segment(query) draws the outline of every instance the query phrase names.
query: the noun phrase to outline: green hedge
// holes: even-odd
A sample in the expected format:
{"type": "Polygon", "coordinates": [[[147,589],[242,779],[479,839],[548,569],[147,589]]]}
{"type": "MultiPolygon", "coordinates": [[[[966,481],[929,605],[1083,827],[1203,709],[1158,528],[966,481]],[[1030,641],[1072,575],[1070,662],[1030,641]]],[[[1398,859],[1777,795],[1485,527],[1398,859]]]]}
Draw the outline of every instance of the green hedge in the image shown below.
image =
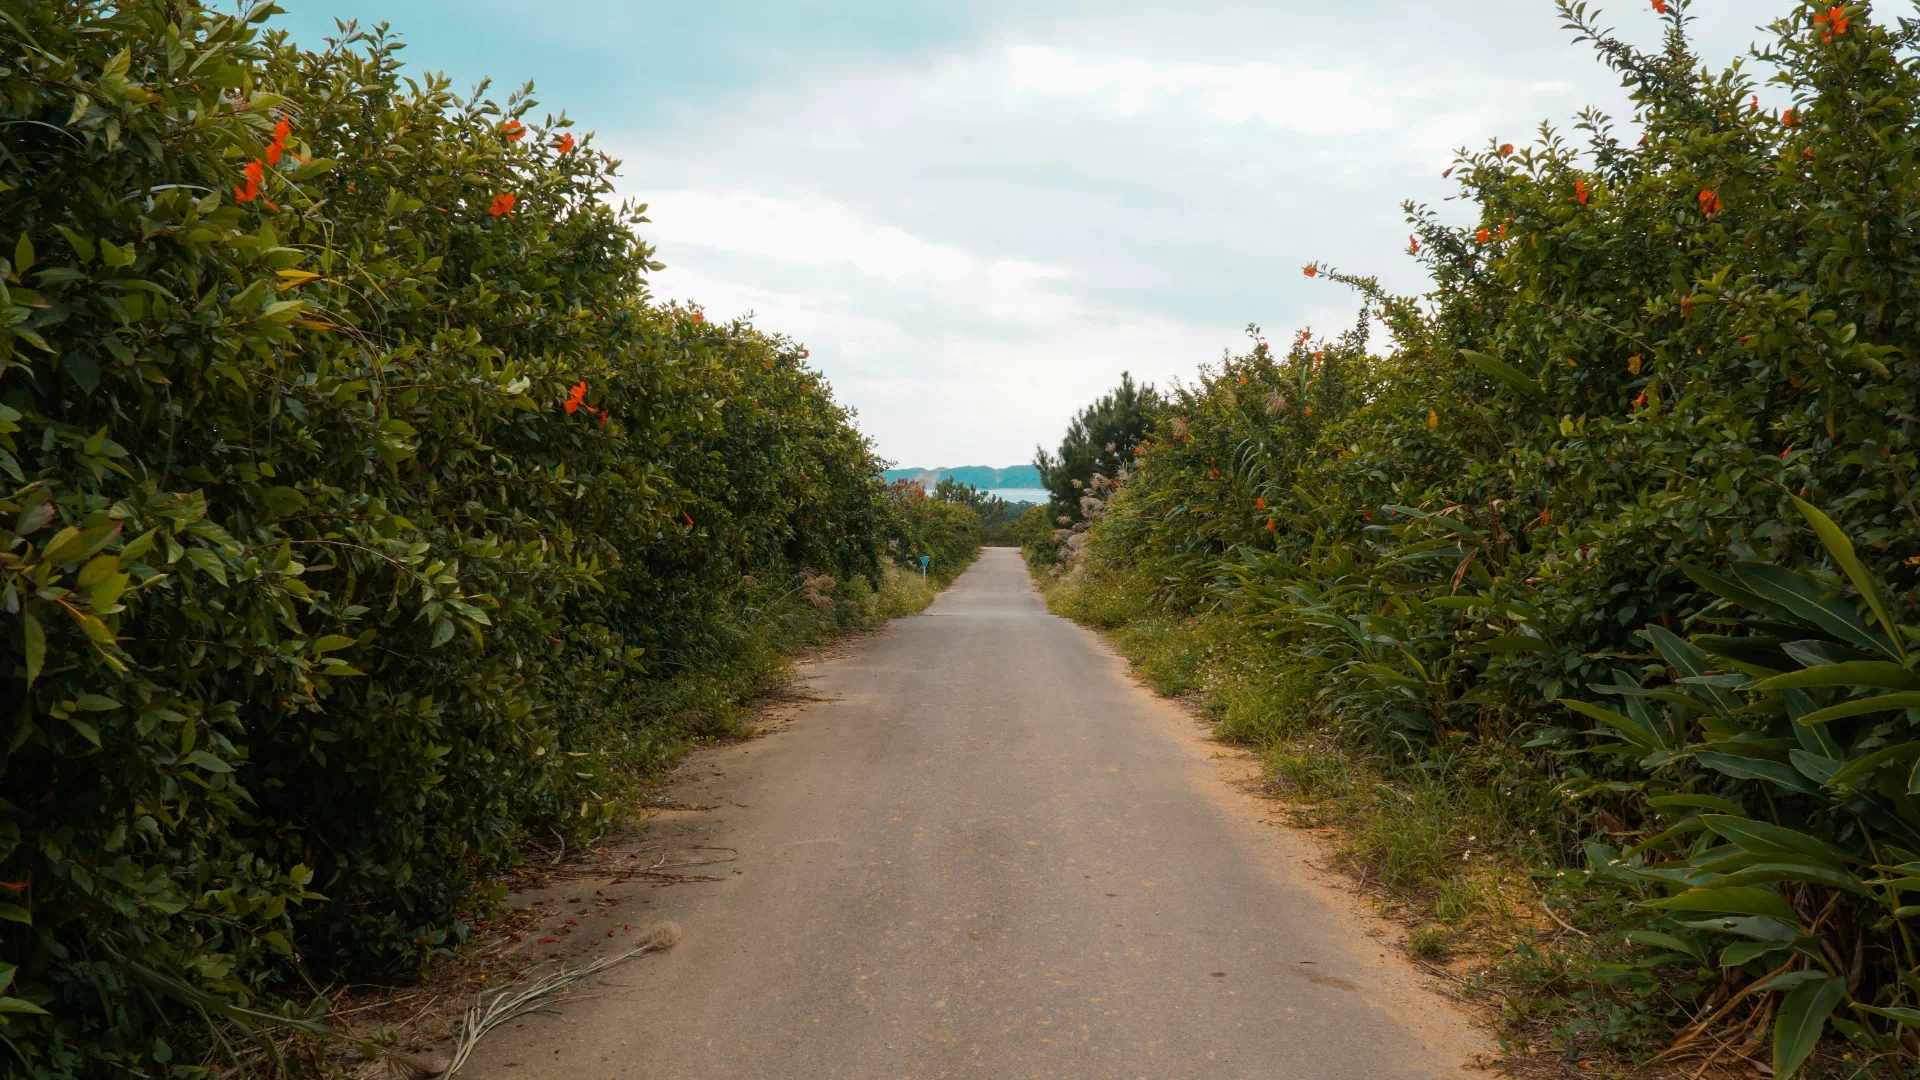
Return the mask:
{"type": "Polygon", "coordinates": [[[528,94],[457,98],[440,78],[403,77],[392,41],[355,32],[315,53],[264,31],[266,5],[229,18],[193,2],[0,2],[7,59],[0,73],[0,312],[0,475],[0,701],[6,702],[0,776],[0,1068],[6,1075],[191,1074],[199,1018],[172,1003],[170,980],[237,1001],[270,1001],[302,965],[312,971],[417,966],[463,932],[457,914],[525,829],[591,830],[613,813],[610,784],[579,725],[584,686],[602,713],[725,642],[748,590],[808,570],[872,579],[909,527],[883,489],[870,448],[793,342],[647,300],[642,208],[607,203],[615,164],[559,117],[535,122],[528,94]]]}
{"type": "Polygon", "coordinates": [[[1433,292],[1409,299],[1316,264],[1304,273],[1349,283],[1394,332],[1391,352],[1372,354],[1364,327],[1328,342],[1303,333],[1283,350],[1256,343],[1172,395],[1139,466],[1095,533],[1096,557],[1145,577],[1175,612],[1223,604],[1324,687],[1323,709],[1370,744],[1436,773],[1499,776],[1501,785],[1558,784],[1569,815],[1549,825],[1569,842],[1590,838],[1594,890],[1625,889],[1647,947],[1607,978],[1675,1012],[1786,975],[1744,999],[1777,1015],[1776,1070],[1790,1074],[1828,1018],[1867,1056],[1910,1056],[1920,971],[1908,920],[1920,909],[1920,714],[1891,699],[1808,717],[1884,689],[1918,688],[1920,513],[1913,506],[1920,392],[1916,222],[1920,222],[1920,78],[1914,69],[1920,27],[1878,22],[1863,5],[1790,4],[1767,52],[1792,111],[1762,110],[1744,71],[1708,72],[1686,47],[1687,2],[1670,2],[1665,51],[1643,54],[1598,28],[1582,4],[1560,3],[1562,17],[1628,82],[1644,138],[1621,134],[1598,112],[1581,115],[1584,148],[1545,128],[1537,145],[1465,151],[1451,172],[1479,219],[1459,229],[1410,204],[1411,248],[1432,272],[1433,292]]]}

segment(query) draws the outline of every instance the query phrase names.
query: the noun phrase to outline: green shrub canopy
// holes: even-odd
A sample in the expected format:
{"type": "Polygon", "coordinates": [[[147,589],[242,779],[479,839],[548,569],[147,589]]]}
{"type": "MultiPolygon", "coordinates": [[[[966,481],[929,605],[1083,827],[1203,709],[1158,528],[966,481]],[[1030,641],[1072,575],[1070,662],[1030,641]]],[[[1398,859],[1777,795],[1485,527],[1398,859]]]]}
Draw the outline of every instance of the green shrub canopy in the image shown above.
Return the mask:
{"type": "Polygon", "coordinates": [[[1466,746],[1525,759],[1564,786],[1585,826],[1649,837],[1628,853],[1602,829],[1594,871],[1645,900],[1669,939],[1704,958],[1715,932],[1771,941],[1720,958],[1734,986],[1783,969],[1778,1071],[1792,1072],[1829,1016],[1870,1053],[1898,1053],[1897,1025],[1914,1023],[1916,948],[1905,924],[1920,886],[1919,715],[1889,700],[1807,724],[1813,709],[1910,685],[1919,623],[1920,509],[1914,505],[1920,386],[1916,25],[1880,23],[1863,5],[1793,4],[1762,57],[1790,108],[1764,109],[1744,68],[1709,71],[1687,49],[1685,0],[1669,0],[1665,49],[1641,54],[1598,27],[1585,4],[1560,3],[1563,18],[1628,84],[1642,136],[1621,136],[1607,116],[1582,113],[1583,149],[1546,127],[1532,147],[1494,141],[1449,169],[1479,219],[1457,229],[1411,204],[1409,247],[1432,272],[1433,291],[1410,299],[1314,263],[1304,273],[1351,284],[1394,334],[1390,352],[1370,354],[1365,326],[1329,342],[1304,333],[1280,350],[1262,340],[1168,397],[1137,471],[1095,530],[1095,554],[1141,573],[1176,611],[1222,603],[1323,679],[1328,710],[1383,747],[1435,764],[1466,746]],[[1583,735],[1562,698],[1601,725],[1583,735]],[[1798,683],[1764,682],[1786,671],[1819,671],[1798,683]]]}
{"type": "MultiPolygon", "coordinates": [[[[528,89],[496,101],[452,95],[443,77],[404,76],[385,31],[348,33],[315,52],[263,31],[266,5],[228,18],[193,2],[4,2],[0,187],[0,475],[0,686],[6,750],[0,760],[0,1072],[44,1076],[185,1069],[196,1020],[167,994],[182,985],[234,1002],[268,1002],[294,971],[417,966],[463,933],[457,913],[525,829],[587,831],[611,815],[608,783],[579,739],[577,699],[680,670],[738,621],[743,582],[792,578],[803,569],[870,579],[924,533],[884,491],[873,452],[794,342],[647,299],[642,207],[609,204],[615,164],[563,117],[535,121],[528,89]]],[[[946,553],[965,565],[964,535],[946,553]]]]}

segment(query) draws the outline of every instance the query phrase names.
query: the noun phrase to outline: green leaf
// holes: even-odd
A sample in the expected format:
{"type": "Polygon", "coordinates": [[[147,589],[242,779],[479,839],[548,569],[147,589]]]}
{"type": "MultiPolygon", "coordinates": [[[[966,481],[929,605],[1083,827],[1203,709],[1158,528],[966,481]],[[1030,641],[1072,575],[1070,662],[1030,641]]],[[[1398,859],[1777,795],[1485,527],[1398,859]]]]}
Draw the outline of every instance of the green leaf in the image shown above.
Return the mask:
{"type": "Polygon", "coordinates": [[[1912,741],[1882,748],[1850,762],[1827,782],[1828,787],[1845,787],[1855,779],[1862,776],[1887,763],[1920,757],[1920,741],[1912,741]]]}
{"type": "Polygon", "coordinates": [[[1742,757],[1718,752],[1701,752],[1694,756],[1699,763],[1726,775],[1741,779],[1765,779],[1795,792],[1810,793],[1817,791],[1818,787],[1790,766],[1769,760],[1742,757]]]}
{"type": "Polygon", "coordinates": [[[1618,712],[1596,705],[1574,699],[1561,698],[1558,703],[1610,726],[1621,732],[1630,742],[1651,752],[1667,748],[1657,733],[1618,712]]]}
{"type": "Polygon", "coordinates": [[[1542,401],[1547,400],[1547,394],[1540,384],[1517,369],[1487,354],[1463,349],[1460,354],[1474,367],[1530,397],[1542,401]]]}
{"type": "Polygon", "coordinates": [[[1885,631],[1896,655],[1906,657],[1900,631],[1892,619],[1875,580],[1858,558],[1851,540],[1818,508],[1796,496],[1791,499],[1811,526],[1836,563],[1853,583],[1885,631]]]}
{"type": "Polygon", "coordinates": [[[1703,820],[1712,832],[1746,851],[1766,855],[1786,853],[1805,856],[1833,869],[1843,869],[1844,859],[1821,840],[1800,832],[1777,825],[1744,817],[1721,815],[1706,815],[1703,820]]]}
{"type": "Polygon", "coordinates": [[[1852,605],[1839,597],[1828,595],[1826,587],[1809,577],[1774,565],[1755,563],[1739,563],[1733,569],[1736,577],[1755,593],[1835,636],[1870,650],[1879,651],[1891,656],[1898,656],[1891,643],[1862,623],[1852,609],[1852,605]]]}
{"type": "Polygon", "coordinates": [[[1853,700],[1805,714],[1796,719],[1798,724],[1811,726],[1849,717],[1874,713],[1920,708],[1920,692],[1898,692],[1853,700]]]}
{"type": "Polygon", "coordinates": [[[1721,797],[1699,794],[1680,794],[1648,798],[1648,804],[1657,808],[1692,807],[1717,810],[1727,814],[1744,817],[1746,812],[1737,804],[1721,797]]]}
{"type": "Polygon", "coordinates": [[[200,547],[194,547],[186,550],[185,554],[188,559],[207,573],[223,586],[229,584],[225,564],[213,551],[200,547]]]}
{"type": "Polygon", "coordinates": [[[65,721],[77,732],[97,749],[102,748],[101,736],[96,726],[73,716],[68,716],[65,721]]]}
{"type": "Polygon", "coordinates": [[[1920,1010],[1903,1007],[1879,1007],[1861,1004],[1857,1008],[1910,1027],[1920,1027],[1920,1010]]]}
{"type": "Polygon", "coordinates": [[[1624,936],[1627,941],[1646,946],[1673,950],[1704,959],[1698,945],[1682,939],[1674,935],[1658,931],[1637,930],[1627,932],[1624,936]]]}
{"type": "Polygon", "coordinates": [[[83,263],[95,259],[95,247],[92,242],[65,225],[56,224],[55,228],[66,240],[83,263]]]}
{"type": "Polygon", "coordinates": [[[1536,651],[1552,648],[1551,643],[1541,639],[1515,635],[1501,635],[1486,641],[1477,643],[1467,647],[1465,651],[1474,654],[1497,653],[1518,653],[1536,651]]]}
{"type": "Polygon", "coordinates": [[[24,613],[23,620],[24,655],[26,669],[27,685],[31,686],[42,671],[46,652],[46,642],[43,627],[36,617],[30,613],[24,613]]]}
{"type": "Polygon", "coordinates": [[[1775,676],[1754,684],[1751,689],[1758,692],[1770,692],[1792,688],[1871,687],[1898,690],[1920,690],[1920,677],[1898,664],[1882,661],[1850,661],[1808,668],[1775,676]]]}
{"type": "Polygon", "coordinates": [[[1773,1068],[1775,1080],[1791,1080],[1814,1050],[1830,1016],[1845,995],[1845,980],[1838,978],[1806,982],[1790,991],[1781,1004],[1775,1027],[1773,1068]]]}
{"type": "Polygon", "coordinates": [[[1761,887],[1729,887],[1725,888],[1694,888],[1675,896],[1650,902],[1646,906],[1663,910],[1709,912],[1765,916],[1796,925],[1799,917],[1790,904],[1779,893],[1761,887]]]}
{"type": "Polygon", "coordinates": [[[30,912],[25,908],[15,903],[0,902],[0,919],[31,925],[33,920],[30,912]]]}
{"type": "Polygon", "coordinates": [[[1719,965],[1724,968],[1738,967],[1758,957],[1789,948],[1789,944],[1784,943],[1760,941],[1731,942],[1722,952],[1719,965]]]}
{"type": "Polygon", "coordinates": [[[29,236],[23,232],[16,244],[13,261],[14,270],[23,275],[35,265],[35,249],[29,236]]]}
{"type": "Polygon", "coordinates": [[[230,773],[234,771],[228,763],[204,750],[195,750],[181,759],[188,763],[196,765],[210,772],[219,773],[230,773]]]}
{"type": "Polygon", "coordinates": [[[32,1002],[14,997],[0,997],[0,1014],[9,1014],[50,1015],[47,1011],[32,1002]]]}
{"type": "Polygon", "coordinates": [[[351,636],[339,635],[326,635],[316,640],[310,647],[310,651],[316,654],[322,654],[351,646],[357,643],[357,639],[351,636]]]}

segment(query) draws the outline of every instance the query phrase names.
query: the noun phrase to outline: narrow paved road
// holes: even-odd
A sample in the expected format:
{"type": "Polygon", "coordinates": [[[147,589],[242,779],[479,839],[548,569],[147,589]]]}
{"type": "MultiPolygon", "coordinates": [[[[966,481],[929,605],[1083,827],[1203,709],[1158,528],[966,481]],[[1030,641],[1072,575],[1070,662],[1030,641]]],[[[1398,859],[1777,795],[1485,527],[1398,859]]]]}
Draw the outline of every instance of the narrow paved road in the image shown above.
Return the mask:
{"type": "Polygon", "coordinates": [[[1237,1078],[1390,1080],[1469,1075],[1462,1066],[1485,1046],[1463,1020],[1425,987],[1352,909],[1359,905],[1303,866],[1312,851],[1224,776],[1237,763],[1207,741],[1192,718],[1136,686],[1094,635],[1046,612],[1014,550],[992,548],[923,616],[902,620],[803,672],[818,696],[776,734],[696,760],[677,797],[717,808],[655,824],[650,837],[739,852],[724,881],[651,889],[628,884],[611,920],[675,919],[685,932],[676,950],[629,963],[593,996],[494,1033],[462,1076],[655,1080],[876,1078],[1237,1078]]]}

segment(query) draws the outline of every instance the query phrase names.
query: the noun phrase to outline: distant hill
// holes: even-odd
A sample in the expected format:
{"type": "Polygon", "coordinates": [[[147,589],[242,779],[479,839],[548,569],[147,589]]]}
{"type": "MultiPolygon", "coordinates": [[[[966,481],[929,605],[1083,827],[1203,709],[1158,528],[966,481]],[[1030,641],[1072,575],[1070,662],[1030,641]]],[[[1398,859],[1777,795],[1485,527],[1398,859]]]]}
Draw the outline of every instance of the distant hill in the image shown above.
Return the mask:
{"type": "Polygon", "coordinates": [[[900,479],[917,480],[929,487],[948,477],[981,489],[1032,488],[1042,487],[1038,471],[1033,465],[1019,465],[1000,469],[984,466],[970,466],[950,468],[907,468],[887,470],[883,475],[889,482],[900,479]]]}

